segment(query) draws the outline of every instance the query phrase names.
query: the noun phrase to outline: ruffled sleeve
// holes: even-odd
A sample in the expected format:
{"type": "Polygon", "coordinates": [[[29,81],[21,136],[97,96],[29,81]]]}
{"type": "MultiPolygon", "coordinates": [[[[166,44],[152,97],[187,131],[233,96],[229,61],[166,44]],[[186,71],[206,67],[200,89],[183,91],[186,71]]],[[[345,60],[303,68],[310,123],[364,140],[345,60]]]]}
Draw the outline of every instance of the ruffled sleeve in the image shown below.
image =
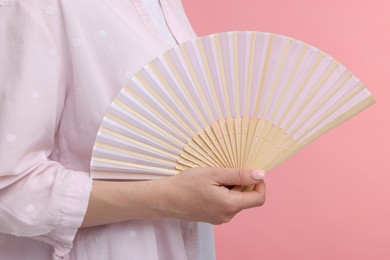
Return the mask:
{"type": "Polygon", "coordinates": [[[86,212],[92,181],[87,172],[73,171],[50,159],[55,142],[56,132],[61,121],[61,114],[67,93],[64,69],[65,58],[61,54],[67,51],[57,43],[60,35],[54,35],[53,30],[49,29],[45,17],[50,15],[53,10],[49,7],[45,9],[35,7],[33,3],[38,1],[17,1],[7,0],[1,1],[0,12],[0,233],[4,233],[36,239],[52,245],[54,249],[54,258],[64,259],[72,246],[74,238],[86,212]]]}

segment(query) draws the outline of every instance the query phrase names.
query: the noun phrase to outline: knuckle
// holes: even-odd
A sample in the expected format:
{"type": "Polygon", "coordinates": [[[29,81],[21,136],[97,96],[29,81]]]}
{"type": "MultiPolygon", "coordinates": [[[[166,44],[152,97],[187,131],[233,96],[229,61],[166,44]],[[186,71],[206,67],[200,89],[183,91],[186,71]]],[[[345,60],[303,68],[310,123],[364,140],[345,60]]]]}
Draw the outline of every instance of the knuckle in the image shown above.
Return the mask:
{"type": "Polygon", "coordinates": [[[265,200],[265,196],[261,196],[257,202],[257,206],[261,206],[265,204],[266,198],[265,200]]]}

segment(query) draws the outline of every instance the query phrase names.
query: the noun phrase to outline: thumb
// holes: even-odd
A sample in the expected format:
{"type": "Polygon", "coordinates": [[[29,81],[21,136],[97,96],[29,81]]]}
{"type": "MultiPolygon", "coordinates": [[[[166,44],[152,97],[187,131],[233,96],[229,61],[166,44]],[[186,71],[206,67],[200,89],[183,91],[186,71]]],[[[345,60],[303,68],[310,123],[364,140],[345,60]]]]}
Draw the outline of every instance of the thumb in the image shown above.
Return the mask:
{"type": "Polygon", "coordinates": [[[226,186],[233,186],[240,185],[247,186],[256,184],[260,182],[265,176],[265,172],[261,170],[239,169],[218,168],[214,168],[215,172],[214,173],[216,178],[215,179],[218,183],[218,184],[226,186]]]}

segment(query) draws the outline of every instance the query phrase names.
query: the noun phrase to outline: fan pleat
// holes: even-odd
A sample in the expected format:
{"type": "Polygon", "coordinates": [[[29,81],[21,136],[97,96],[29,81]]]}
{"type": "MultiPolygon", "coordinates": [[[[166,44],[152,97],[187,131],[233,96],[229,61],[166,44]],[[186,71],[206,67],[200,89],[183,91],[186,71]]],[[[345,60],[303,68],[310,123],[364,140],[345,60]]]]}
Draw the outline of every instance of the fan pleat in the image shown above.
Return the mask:
{"type": "Polygon", "coordinates": [[[363,110],[375,101],[370,93],[350,71],[328,55],[309,45],[289,37],[268,33],[242,31],[212,34],[190,41],[166,52],[139,71],[121,91],[108,110],[97,135],[91,162],[91,173],[94,178],[123,179],[150,179],[168,176],[191,167],[259,168],[270,170],[288,158],[321,135],[363,110]]]}

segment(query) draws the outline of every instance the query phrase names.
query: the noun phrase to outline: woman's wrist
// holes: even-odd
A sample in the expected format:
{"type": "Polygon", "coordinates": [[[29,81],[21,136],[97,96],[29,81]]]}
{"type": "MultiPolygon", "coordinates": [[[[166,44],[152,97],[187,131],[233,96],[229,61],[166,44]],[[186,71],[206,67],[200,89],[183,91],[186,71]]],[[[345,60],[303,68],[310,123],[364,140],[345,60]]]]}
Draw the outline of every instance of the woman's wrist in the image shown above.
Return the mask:
{"type": "Polygon", "coordinates": [[[164,212],[163,208],[164,208],[162,201],[164,200],[166,187],[167,185],[165,181],[156,180],[154,181],[136,181],[132,182],[124,181],[94,181],[87,211],[83,222],[82,227],[87,227],[108,224],[133,219],[160,219],[168,216],[167,212],[164,212]]]}

